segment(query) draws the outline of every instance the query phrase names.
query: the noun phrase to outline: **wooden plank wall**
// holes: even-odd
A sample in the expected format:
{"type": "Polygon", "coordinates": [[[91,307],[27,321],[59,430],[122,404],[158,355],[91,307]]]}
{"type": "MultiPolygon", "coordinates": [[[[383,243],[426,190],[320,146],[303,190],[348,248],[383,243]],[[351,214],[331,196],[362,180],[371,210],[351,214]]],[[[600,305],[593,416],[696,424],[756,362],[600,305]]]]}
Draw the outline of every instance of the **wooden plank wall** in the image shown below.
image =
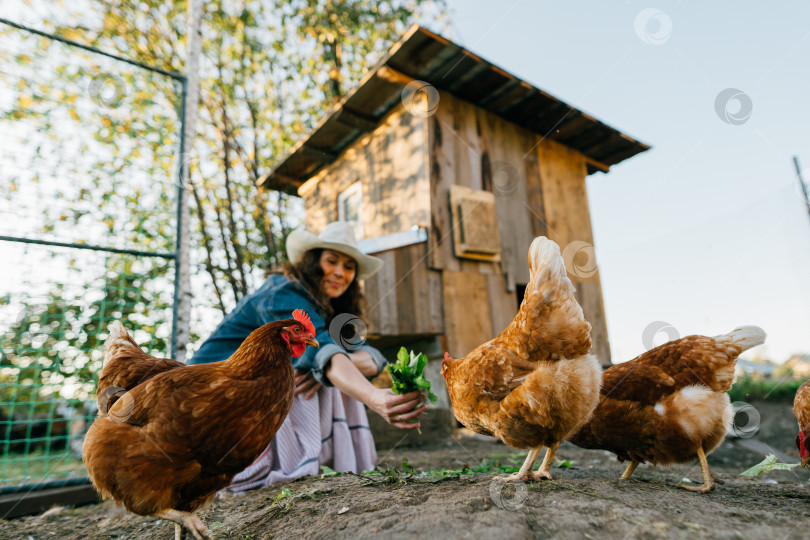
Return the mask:
{"type": "Polygon", "coordinates": [[[364,281],[364,291],[368,307],[366,317],[369,333],[373,335],[396,336],[438,335],[444,333],[444,323],[442,315],[442,280],[440,272],[428,269],[426,262],[427,243],[421,243],[373,254],[385,261],[382,270],[364,281]]]}
{"type": "Polygon", "coordinates": [[[529,274],[526,258],[533,235],[533,225],[527,208],[526,173],[528,164],[524,158],[534,144],[535,135],[467,102],[458,99],[441,90],[436,114],[430,117],[428,133],[431,205],[431,226],[429,230],[429,263],[432,268],[486,274],[506,274],[508,288],[513,289],[513,283],[527,283],[529,274]],[[502,249],[501,265],[456,258],[453,253],[451,219],[448,196],[449,186],[453,184],[495,192],[496,198],[496,210],[502,249]]]}
{"type": "Polygon", "coordinates": [[[538,138],[537,158],[548,237],[558,243],[562,251],[572,242],[582,242],[586,244],[580,259],[565,260],[569,275],[577,290],[578,299],[586,318],[592,325],[593,351],[603,365],[611,365],[610,353],[598,267],[591,276],[589,256],[595,256],[591,248],[594,244],[585,180],[587,173],[584,157],[578,152],[551,140],[538,138]],[[575,263],[586,264],[580,272],[571,266],[575,263]]]}
{"type": "Polygon", "coordinates": [[[428,226],[430,221],[430,206],[426,157],[427,147],[426,120],[409,113],[399,104],[381,123],[375,130],[354,142],[338,159],[300,187],[299,194],[304,200],[306,212],[306,228],[315,233],[320,232],[326,224],[338,218],[338,195],[357,180],[363,180],[363,217],[364,237],[371,238],[405,231],[415,225],[428,226]]]}
{"type": "MultiPolygon", "coordinates": [[[[463,354],[499,333],[513,318],[517,310],[514,283],[526,284],[529,279],[527,252],[532,239],[540,235],[549,236],[563,248],[571,242],[578,240],[594,246],[585,184],[586,172],[584,157],[576,151],[530,132],[440,90],[440,102],[435,114],[429,118],[428,133],[431,218],[428,241],[430,268],[443,270],[444,296],[448,346],[452,354],[463,354]],[[454,184],[493,191],[496,196],[496,208],[503,260],[498,264],[457,259],[453,254],[451,220],[448,198],[449,186],[454,184]],[[454,313],[465,314],[474,320],[468,328],[456,329],[452,319],[454,313]],[[474,300],[482,288],[488,290],[489,300],[486,310],[474,300]],[[468,295],[457,291],[450,283],[455,280],[469,285],[468,295]],[[488,275],[487,282],[481,282],[480,274],[488,275]]],[[[587,280],[571,274],[585,315],[593,327],[594,352],[603,364],[610,364],[610,355],[598,272],[587,280]]]]}

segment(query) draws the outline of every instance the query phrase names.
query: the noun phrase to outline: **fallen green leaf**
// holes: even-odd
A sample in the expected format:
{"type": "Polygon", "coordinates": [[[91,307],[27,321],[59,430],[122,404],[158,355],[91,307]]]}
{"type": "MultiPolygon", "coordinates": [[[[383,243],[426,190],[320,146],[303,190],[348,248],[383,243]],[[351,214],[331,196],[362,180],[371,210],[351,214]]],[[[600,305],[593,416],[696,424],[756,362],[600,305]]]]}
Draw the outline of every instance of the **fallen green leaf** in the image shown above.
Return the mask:
{"type": "Polygon", "coordinates": [[[322,478],[327,477],[331,477],[340,475],[341,473],[338,472],[325,465],[321,465],[320,468],[322,472],[323,473],[319,476],[322,478]]]}
{"type": "Polygon", "coordinates": [[[747,476],[756,477],[762,474],[771,472],[773,470],[789,470],[799,465],[799,463],[791,464],[783,463],[779,462],[776,456],[770,453],[762,462],[752,467],[740,474],[740,476],[747,476]]]}

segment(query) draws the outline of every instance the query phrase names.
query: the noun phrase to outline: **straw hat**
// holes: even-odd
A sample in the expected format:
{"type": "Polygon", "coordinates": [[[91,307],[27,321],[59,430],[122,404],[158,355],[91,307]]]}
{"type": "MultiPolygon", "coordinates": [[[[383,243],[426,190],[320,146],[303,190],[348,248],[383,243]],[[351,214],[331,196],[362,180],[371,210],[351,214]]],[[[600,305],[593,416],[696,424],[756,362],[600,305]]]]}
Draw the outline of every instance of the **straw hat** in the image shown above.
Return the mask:
{"type": "Polygon", "coordinates": [[[336,221],[327,225],[318,236],[304,230],[294,230],[287,238],[286,245],[288,257],[291,263],[295,264],[299,262],[307,250],[318,248],[328,249],[342,253],[351,257],[356,261],[357,265],[356,279],[366,279],[375,273],[381,268],[383,261],[379,258],[367,255],[360,251],[355,235],[353,226],[349,223],[344,221],[336,221]]]}

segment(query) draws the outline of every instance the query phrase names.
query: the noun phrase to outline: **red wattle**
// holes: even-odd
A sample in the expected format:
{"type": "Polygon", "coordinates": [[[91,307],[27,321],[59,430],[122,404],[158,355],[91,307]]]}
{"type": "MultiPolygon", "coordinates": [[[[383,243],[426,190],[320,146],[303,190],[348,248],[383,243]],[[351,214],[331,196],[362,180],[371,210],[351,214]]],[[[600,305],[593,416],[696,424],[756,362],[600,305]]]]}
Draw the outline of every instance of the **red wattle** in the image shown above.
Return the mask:
{"type": "Polygon", "coordinates": [[[295,343],[291,345],[291,353],[293,358],[297,358],[301,356],[305,352],[306,348],[306,343],[295,343]]]}

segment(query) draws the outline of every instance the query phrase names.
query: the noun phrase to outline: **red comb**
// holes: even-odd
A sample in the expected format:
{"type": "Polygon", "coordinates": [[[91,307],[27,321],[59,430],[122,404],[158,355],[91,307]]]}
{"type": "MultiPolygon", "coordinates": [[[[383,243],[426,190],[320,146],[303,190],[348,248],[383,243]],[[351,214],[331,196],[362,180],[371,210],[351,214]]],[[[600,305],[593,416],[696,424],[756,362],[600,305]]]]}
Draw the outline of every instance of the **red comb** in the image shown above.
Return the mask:
{"type": "Polygon", "coordinates": [[[311,334],[315,335],[315,330],[313,325],[308,314],[304,311],[300,309],[293,310],[293,318],[303,324],[305,327],[311,334]]]}

